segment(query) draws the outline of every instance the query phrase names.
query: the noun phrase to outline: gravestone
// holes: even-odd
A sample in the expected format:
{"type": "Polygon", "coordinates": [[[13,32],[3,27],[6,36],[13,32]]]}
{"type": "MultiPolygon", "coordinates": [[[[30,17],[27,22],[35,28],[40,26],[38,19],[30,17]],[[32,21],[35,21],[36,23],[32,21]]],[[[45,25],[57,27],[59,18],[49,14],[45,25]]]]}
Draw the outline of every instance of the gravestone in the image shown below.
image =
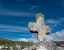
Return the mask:
{"type": "Polygon", "coordinates": [[[21,46],[16,44],[16,48],[17,50],[21,50],[21,46]]]}
{"type": "Polygon", "coordinates": [[[8,50],[8,48],[9,47],[5,46],[1,49],[4,50],[8,50]]]}
{"type": "Polygon", "coordinates": [[[18,50],[21,50],[21,46],[19,44],[18,46],[18,50]]]}
{"type": "Polygon", "coordinates": [[[5,46],[2,45],[1,47],[3,48],[5,46]]]}
{"type": "Polygon", "coordinates": [[[18,44],[16,44],[16,49],[18,46],[18,44]]]}
{"type": "Polygon", "coordinates": [[[28,48],[25,48],[21,50],[26,50],[28,48]]]}
{"type": "Polygon", "coordinates": [[[60,47],[56,47],[58,46],[53,42],[51,41],[47,41],[46,38],[46,34],[50,34],[51,30],[45,23],[44,20],[44,14],[43,16],[40,12],[39,14],[36,14],[36,22],[34,23],[30,22],[28,23],[28,27],[29,31],[33,33],[37,33],[38,36],[37,41],[36,43],[35,43],[31,46],[26,49],[27,50],[59,50],[57,49],[61,50],[63,50],[58,48],[60,47]]]}
{"type": "Polygon", "coordinates": [[[2,50],[8,50],[8,44],[4,44],[6,45],[2,45],[2,50]]]}
{"type": "Polygon", "coordinates": [[[2,49],[2,46],[0,46],[0,50],[2,49]]]}
{"type": "Polygon", "coordinates": [[[13,50],[13,47],[10,47],[10,50],[13,50]]]}
{"type": "Polygon", "coordinates": [[[18,50],[18,45],[17,43],[15,48],[17,49],[15,50],[18,50]]]}

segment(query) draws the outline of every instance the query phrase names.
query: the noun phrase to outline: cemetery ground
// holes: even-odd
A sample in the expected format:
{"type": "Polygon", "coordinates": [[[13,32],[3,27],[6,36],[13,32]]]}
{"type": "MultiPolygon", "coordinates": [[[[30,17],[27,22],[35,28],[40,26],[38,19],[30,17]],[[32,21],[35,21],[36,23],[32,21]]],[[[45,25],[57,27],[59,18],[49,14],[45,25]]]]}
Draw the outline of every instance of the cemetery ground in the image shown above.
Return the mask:
{"type": "Polygon", "coordinates": [[[31,42],[27,42],[19,41],[14,41],[2,38],[0,38],[0,46],[2,46],[3,44],[3,46],[7,45],[8,46],[8,50],[10,50],[10,47],[13,47],[13,50],[17,50],[18,49],[14,47],[16,47],[16,45],[20,45],[22,49],[23,48],[24,48],[33,44],[31,42]]]}

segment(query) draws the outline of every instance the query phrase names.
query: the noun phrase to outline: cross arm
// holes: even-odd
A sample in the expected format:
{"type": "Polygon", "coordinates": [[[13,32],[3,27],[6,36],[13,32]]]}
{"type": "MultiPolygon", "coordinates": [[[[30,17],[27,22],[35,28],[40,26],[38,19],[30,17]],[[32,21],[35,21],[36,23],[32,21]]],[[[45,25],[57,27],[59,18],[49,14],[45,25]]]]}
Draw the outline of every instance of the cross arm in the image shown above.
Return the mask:
{"type": "Polygon", "coordinates": [[[30,32],[35,33],[37,33],[37,30],[36,23],[29,22],[28,24],[28,28],[30,32]]]}
{"type": "Polygon", "coordinates": [[[48,32],[46,33],[47,35],[51,33],[51,29],[47,26],[45,27],[47,27],[46,31],[48,32]]]}

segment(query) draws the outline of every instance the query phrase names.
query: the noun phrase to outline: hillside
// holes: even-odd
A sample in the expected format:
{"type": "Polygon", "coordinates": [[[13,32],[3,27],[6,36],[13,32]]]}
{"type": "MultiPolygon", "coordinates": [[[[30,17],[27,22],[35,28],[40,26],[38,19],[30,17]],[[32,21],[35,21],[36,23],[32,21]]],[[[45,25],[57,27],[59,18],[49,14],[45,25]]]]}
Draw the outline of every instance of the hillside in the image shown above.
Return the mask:
{"type": "Polygon", "coordinates": [[[55,41],[56,44],[64,45],[64,41],[55,41]]]}
{"type": "Polygon", "coordinates": [[[8,46],[15,46],[16,44],[20,44],[22,46],[29,46],[33,43],[28,42],[16,41],[14,41],[6,39],[0,38],[0,45],[4,45],[8,44],[8,46]]]}

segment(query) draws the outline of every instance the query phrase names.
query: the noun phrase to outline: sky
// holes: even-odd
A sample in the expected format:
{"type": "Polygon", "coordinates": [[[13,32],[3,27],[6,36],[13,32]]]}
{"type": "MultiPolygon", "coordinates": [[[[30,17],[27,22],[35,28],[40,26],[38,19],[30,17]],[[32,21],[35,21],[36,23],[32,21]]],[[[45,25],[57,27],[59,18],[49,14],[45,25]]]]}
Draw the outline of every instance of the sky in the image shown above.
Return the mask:
{"type": "Polygon", "coordinates": [[[21,41],[30,42],[34,42],[37,38],[37,37],[36,33],[30,33],[28,29],[28,22],[36,22],[36,14],[41,13],[44,15],[45,20],[45,24],[50,27],[51,31],[50,35],[46,35],[46,39],[48,40],[59,41],[64,41],[64,0],[0,0],[0,38],[4,38],[16,41],[21,41]]]}

